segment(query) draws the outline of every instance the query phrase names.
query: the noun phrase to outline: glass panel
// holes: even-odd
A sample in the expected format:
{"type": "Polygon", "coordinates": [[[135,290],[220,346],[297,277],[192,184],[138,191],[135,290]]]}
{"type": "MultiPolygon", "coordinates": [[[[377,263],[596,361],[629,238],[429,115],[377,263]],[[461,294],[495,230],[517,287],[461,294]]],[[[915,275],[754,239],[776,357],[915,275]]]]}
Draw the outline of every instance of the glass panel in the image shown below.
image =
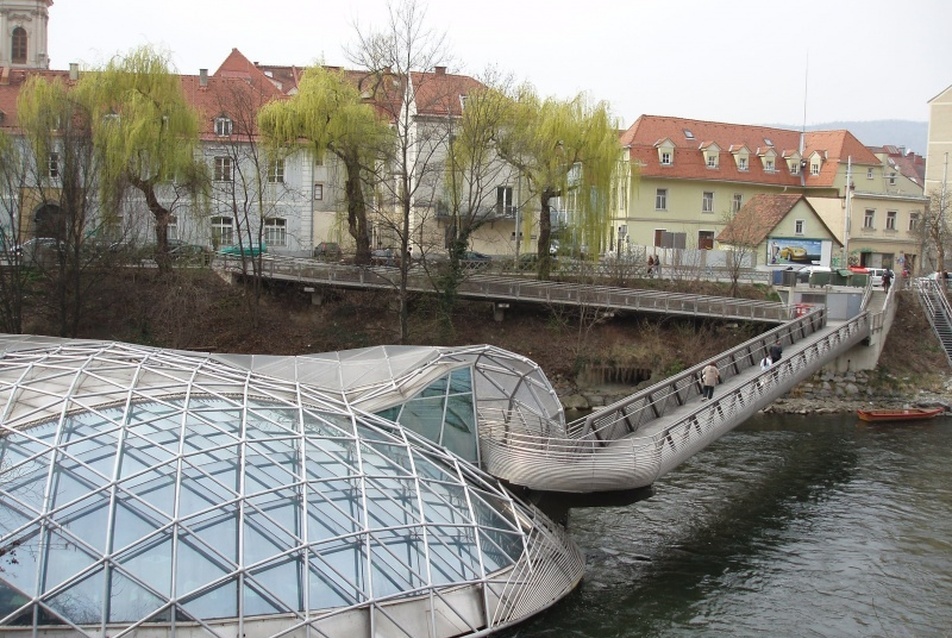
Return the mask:
{"type": "Polygon", "coordinates": [[[362,536],[333,541],[318,547],[319,555],[311,554],[311,565],[309,569],[309,605],[311,609],[323,609],[357,604],[367,600],[367,566],[366,549],[362,536]]]}
{"type": "Polygon", "coordinates": [[[44,592],[54,588],[92,565],[98,558],[91,555],[68,538],[55,532],[48,532],[48,558],[46,566],[46,575],[43,587],[44,592]]]}
{"type": "Polygon", "coordinates": [[[400,417],[400,424],[409,429],[436,443],[440,443],[440,439],[444,414],[444,408],[445,396],[414,399],[406,403],[400,417]]]}
{"type": "Polygon", "coordinates": [[[472,392],[472,376],[471,367],[454,370],[451,374],[450,383],[450,393],[453,394],[472,392]]]}
{"type": "Polygon", "coordinates": [[[112,570],[110,574],[110,589],[109,622],[136,622],[143,618],[147,617],[166,602],[142,587],[116,570],[112,570]]]}
{"type": "Polygon", "coordinates": [[[388,527],[401,526],[420,522],[418,517],[417,506],[417,495],[413,479],[377,478],[367,480],[364,490],[366,497],[366,508],[371,527],[388,527]]]}
{"type": "Polygon", "coordinates": [[[44,546],[40,541],[43,536],[37,529],[30,536],[22,537],[10,543],[16,543],[15,549],[10,550],[4,557],[2,578],[0,578],[0,583],[7,582],[28,595],[34,595],[37,591],[36,577],[37,573],[37,564],[44,546]]]}
{"type": "Polygon", "coordinates": [[[105,553],[106,543],[106,533],[108,529],[109,517],[108,501],[104,500],[109,495],[104,493],[93,495],[53,515],[52,518],[59,527],[65,530],[75,538],[81,539],[85,543],[90,545],[101,553],[105,553]]]}
{"type": "Polygon", "coordinates": [[[108,481],[83,465],[71,459],[59,455],[59,460],[53,472],[53,494],[51,507],[58,507],[98,490],[108,481]]]}
{"type": "Polygon", "coordinates": [[[429,523],[438,523],[461,524],[470,522],[465,490],[461,486],[449,484],[443,485],[427,482],[426,487],[420,490],[420,497],[423,503],[424,518],[429,523]]]}
{"type": "Polygon", "coordinates": [[[370,562],[372,573],[373,593],[375,597],[389,596],[411,589],[422,587],[425,581],[425,550],[421,529],[417,528],[394,530],[383,530],[372,533],[370,538],[371,552],[370,562]]]}
{"type": "Polygon", "coordinates": [[[478,551],[474,530],[470,527],[433,526],[428,528],[430,542],[429,553],[431,568],[431,578],[435,584],[447,584],[481,577],[478,551]]]}
{"type": "Polygon", "coordinates": [[[0,617],[5,617],[19,609],[24,605],[30,602],[30,598],[12,588],[6,583],[0,580],[0,617]]]}
{"type": "Polygon", "coordinates": [[[167,597],[171,597],[172,557],[170,531],[166,531],[162,537],[151,540],[149,544],[140,546],[131,551],[117,557],[117,563],[121,565],[124,570],[146,583],[154,590],[167,597]]]}
{"type": "Polygon", "coordinates": [[[244,545],[245,564],[253,564],[300,544],[300,536],[298,519],[300,508],[299,499],[290,500],[279,494],[267,500],[256,498],[248,502],[256,508],[249,507],[245,509],[243,547],[244,545]]]}
{"type": "Polygon", "coordinates": [[[384,442],[377,442],[361,445],[361,461],[365,474],[389,476],[399,474],[409,475],[413,474],[408,452],[405,445],[395,443],[391,445],[384,442]]]}
{"type": "Polygon", "coordinates": [[[356,474],[356,451],[352,441],[338,442],[324,440],[319,447],[309,440],[305,444],[305,457],[307,461],[306,468],[308,480],[332,477],[348,477],[356,474]]]}
{"type": "Polygon", "coordinates": [[[225,574],[225,570],[221,564],[220,559],[209,557],[207,549],[201,549],[194,545],[188,537],[180,537],[178,544],[177,566],[175,587],[177,591],[173,592],[173,596],[182,597],[225,574]]]}
{"type": "Polygon", "coordinates": [[[363,507],[358,478],[351,481],[338,481],[328,482],[315,489],[308,489],[308,541],[312,542],[355,533],[363,528],[363,507]]]}
{"type": "Polygon", "coordinates": [[[209,619],[214,618],[229,618],[237,616],[237,581],[229,580],[216,588],[191,600],[186,601],[182,605],[188,613],[197,618],[209,619]]]}
{"type": "Polygon", "coordinates": [[[252,407],[251,403],[246,416],[247,430],[247,436],[252,439],[256,438],[275,437],[283,435],[295,435],[299,428],[299,411],[295,408],[283,408],[265,404],[252,407]]]}
{"type": "Polygon", "coordinates": [[[103,570],[99,569],[94,573],[75,585],[61,592],[47,601],[48,605],[64,617],[77,624],[98,624],[102,621],[103,595],[103,585],[104,575],[103,570]]]}
{"type": "Polygon", "coordinates": [[[275,564],[255,570],[250,577],[257,586],[246,584],[244,593],[245,615],[251,615],[300,611],[303,607],[301,577],[302,564],[299,557],[285,557],[275,564]]]}
{"type": "Polygon", "coordinates": [[[179,508],[181,516],[186,516],[222,502],[237,498],[237,461],[240,457],[235,450],[230,456],[225,449],[214,454],[196,456],[189,459],[187,463],[183,462],[179,508]],[[196,468],[193,464],[199,465],[201,469],[196,468]]]}
{"type": "Polygon", "coordinates": [[[214,553],[215,560],[225,560],[233,567],[238,559],[238,535],[237,531],[238,519],[238,504],[229,504],[182,522],[193,532],[194,537],[204,542],[206,552],[210,554],[214,553]]]}
{"type": "MultiPolygon", "coordinates": [[[[125,480],[119,482],[118,486],[130,494],[134,494],[156,509],[168,518],[172,518],[174,513],[175,487],[175,477],[166,474],[175,471],[175,465],[169,465],[155,470],[150,470],[136,477],[125,480]]],[[[159,514],[152,514],[152,516],[159,516],[159,514]]]]}
{"type": "Polygon", "coordinates": [[[167,523],[172,520],[171,516],[164,517],[147,509],[143,505],[127,499],[116,503],[115,510],[115,520],[113,544],[113,550],[118,551],[148,536],[167,523]]]}
{"type": "Polygon", "coordinates": [[[442,442],[443,446],[463,458],[474,463],[478,460],[478,444],[475,425],[475,417],[470,394],[449,397],[446,418],[446,425],[444,429],[442,442]]]}
{"type": "Polygon", "coordinates": [[[446,394],[447,382],[447,377],[441,377],[422,390],[419,395],[421,397],[433,397],[435,396],[442,397],[446,394]]]}

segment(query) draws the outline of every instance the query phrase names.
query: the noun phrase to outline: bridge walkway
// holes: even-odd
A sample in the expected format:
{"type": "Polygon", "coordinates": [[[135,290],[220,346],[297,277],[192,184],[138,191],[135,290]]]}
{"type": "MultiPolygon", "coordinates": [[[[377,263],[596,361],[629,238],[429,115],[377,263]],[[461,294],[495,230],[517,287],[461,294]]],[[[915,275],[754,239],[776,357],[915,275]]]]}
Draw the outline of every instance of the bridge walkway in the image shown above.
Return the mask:
{"type": "Polygon", "coordinates": [[[479,414],[482,464],[492,475],[533,490],[578,493],[593,493],[644,488],[782,395],[869,336],[870,316],[866,311],[851,320],[827,324],[825,307],[818,307],[809,313],[719,355],[567,425],[562,433],[547,420],[515,422],[508,414],[479,414]],[[716,387],[713,400],[701,401],[700,371],[711,362],[721,371],[722,383],[716,387]],[[759,363],[770,344],[779,339],[783,345],[783,358],[767,371],[760,371],[759,363]]]}

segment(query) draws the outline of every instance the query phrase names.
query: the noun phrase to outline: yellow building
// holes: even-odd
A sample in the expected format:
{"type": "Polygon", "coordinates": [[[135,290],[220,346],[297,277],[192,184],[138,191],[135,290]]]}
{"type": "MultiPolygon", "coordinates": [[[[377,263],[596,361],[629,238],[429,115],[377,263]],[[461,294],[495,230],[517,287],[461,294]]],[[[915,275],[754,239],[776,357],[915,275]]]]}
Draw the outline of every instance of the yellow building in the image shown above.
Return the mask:
{"type": "MultiPolygon", "coordinates": [[[[805,132],[765,127],[646,115],[641,117],[620,137],[639,178],[631,181],[627,210],[616,218],[614,225],[625,229],[632,243],[653,247],[714,249],[717,236],[750,199],[760,194],[803,194],[840,245],[847,248],[850,264],[895,267],[902,263],[913,263],[919,252],[919,240],[911,230],[925,205],[921,185],[899,172],[885,153],[880,157],[846,130],[805,132]]],[[[831,265],[842,265],[844,254],[830,254],[831,265]]]]}

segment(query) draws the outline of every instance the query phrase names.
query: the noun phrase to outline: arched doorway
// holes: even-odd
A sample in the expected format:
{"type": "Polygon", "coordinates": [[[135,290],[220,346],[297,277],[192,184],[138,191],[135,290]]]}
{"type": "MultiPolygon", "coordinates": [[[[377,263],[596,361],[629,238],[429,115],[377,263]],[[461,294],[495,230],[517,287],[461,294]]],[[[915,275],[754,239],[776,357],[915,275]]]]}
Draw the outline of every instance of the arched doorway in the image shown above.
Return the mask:
{"type": "Polygon", "coordinates": [[[33,217],[33,237],[39,237],[62,238],[65,231],[65,223],[63,211],[58,204],[47,203],[40,206],[36,211],[33,217]]]}

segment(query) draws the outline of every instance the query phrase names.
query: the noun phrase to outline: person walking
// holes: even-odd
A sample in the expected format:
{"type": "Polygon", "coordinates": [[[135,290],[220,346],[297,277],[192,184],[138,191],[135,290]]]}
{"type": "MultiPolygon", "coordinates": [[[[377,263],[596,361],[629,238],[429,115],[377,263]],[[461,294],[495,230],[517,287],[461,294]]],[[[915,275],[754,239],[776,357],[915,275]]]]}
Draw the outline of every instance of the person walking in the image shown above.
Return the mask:
{"type": "Polygon", "coordinates": [[[778,338],[769,350],[769,355],[772,363],[776,363],[781,359],[782,353],[782,346],[778,338]]]}
{"type": "Polygon", "coordinates": [[[892,272],[888,268],[882,276],[882,283],[884,291],[888,293],[889,289],[892,279],[892,272]]]}
{"type": "Polygon", "coordinates": [[[718,368],[712,363],[704,367],[701,374],[702,380],[702,402],[713,398],[713,394],[714,386],[720,382],[720,376],[718,368]]]}
{"type": "Polygon", "coordinates": [[[773,362],[771,358],[768,353],[768,355],[764,356],[760,363],[760,367],[761,371],[765,371],[770,368],[773,362]]]}

